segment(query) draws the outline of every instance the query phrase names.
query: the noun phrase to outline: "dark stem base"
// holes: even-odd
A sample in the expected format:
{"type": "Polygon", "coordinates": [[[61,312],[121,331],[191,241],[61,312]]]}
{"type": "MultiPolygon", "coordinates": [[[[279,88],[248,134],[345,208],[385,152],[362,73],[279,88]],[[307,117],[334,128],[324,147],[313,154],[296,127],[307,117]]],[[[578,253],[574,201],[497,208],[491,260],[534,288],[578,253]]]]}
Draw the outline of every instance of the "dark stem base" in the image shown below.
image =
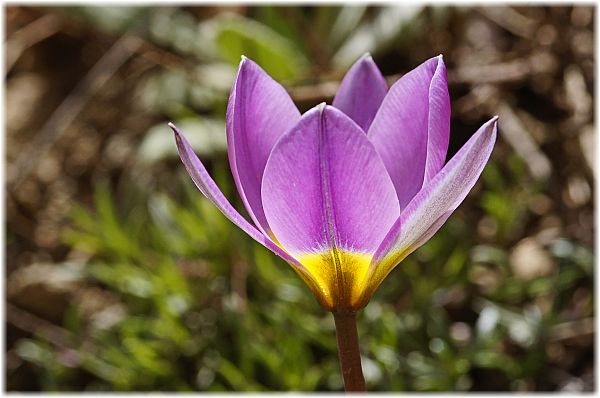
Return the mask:
{"type": "Polygon", "coordinates": [[[345,392],[366,392],[366,387],[362,370],[359,347],[356,318],[356,313],[350,312],[333,312],[335,324],[340,363],[344,381],[345,392]]]}

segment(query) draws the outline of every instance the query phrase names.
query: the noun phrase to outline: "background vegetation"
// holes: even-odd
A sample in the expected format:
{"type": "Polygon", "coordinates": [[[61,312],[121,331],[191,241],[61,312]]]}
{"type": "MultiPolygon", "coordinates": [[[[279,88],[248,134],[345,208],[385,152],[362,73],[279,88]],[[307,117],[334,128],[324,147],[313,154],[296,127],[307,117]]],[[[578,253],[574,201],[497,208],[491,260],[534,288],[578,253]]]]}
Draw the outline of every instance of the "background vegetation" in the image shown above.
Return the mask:
{"type": "Polygon", "coordinates": [[[448,69],[452,102],[452,133],[449,157],[493,114],[500,115],[500,137],[485,172],[472,193],[439,233],[393,272],[359,318],[364,369],[370,391],[590,391],[594,388],[593,205],[593,51],[594,11],[592,7],[255,7],[6,7],[6,362],[6,389],[14,391],[201,391],[342,390],[332,317],[321,308],[292,270],[229,223],[195,188],[178,159],[167,121],[175,121],[186,133],[228,197],[242,210],[227,163],[224,124],[226,102],[241,53],[251,57],[286,85],[302,112],[323,101],[330,101],[347,67],[368,50],[391,82],[429,57],[443,52],[448,69]]]}

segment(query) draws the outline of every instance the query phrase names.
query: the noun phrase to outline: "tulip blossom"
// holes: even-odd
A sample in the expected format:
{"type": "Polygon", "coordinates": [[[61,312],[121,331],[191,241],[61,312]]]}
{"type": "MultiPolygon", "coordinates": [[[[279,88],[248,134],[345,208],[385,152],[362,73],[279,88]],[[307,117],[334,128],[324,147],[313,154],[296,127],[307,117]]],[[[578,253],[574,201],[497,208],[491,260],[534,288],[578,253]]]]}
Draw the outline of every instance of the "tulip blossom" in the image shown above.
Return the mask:
{"type": "Polygon", "coordinates": [[[343,80],[331,105],[320,104],[301,115],[284,88],[252,61],[243,56],[230,97],[227,112],[227,136],[229,161],[238,192],[252,221],[248,221],[235,210],[219,189],[180,131],[172,124],[180,157],[197,187],[227,217],[255,240],[285,260],[306,283],[322,306],[333,313],[354,313],[366,305],[387,275],[408,255],[432,237],[464,199],[476,182],[488,160],[496,139],[497,116],[483,124],[457,153],[446,163],[450,126],[450,105],[445,65],[441,56],[431,58],[403,76],[388,89],[387,83],[371,57],[366,54],[352,66],[343,80]]]}
{"type": "Polygon", "coordinates": [[[309,286],[323,307],[329,310],[357,310],[365,306],[381,282],[398,263],[432,236],[464,199],[483,170],[495,142],[497,117],[483,125],[448,163],[444,165],[449,140],[450,108],[445,67],[441,56],[430,59],[402,77],[388,90],[386,82],[369,55],[360,59],[346,75],[331,106],[321,104],[301,115],[284,89],[251,60],[243,57],[230,97],[227,114],[227,136],[231,169],[238,191],[254,225],[244,219],[230,204],[216,185],[179,130],[172,125],[181,158],[196,185],[230,220],[260,243],[287,261],[309,286]]]}

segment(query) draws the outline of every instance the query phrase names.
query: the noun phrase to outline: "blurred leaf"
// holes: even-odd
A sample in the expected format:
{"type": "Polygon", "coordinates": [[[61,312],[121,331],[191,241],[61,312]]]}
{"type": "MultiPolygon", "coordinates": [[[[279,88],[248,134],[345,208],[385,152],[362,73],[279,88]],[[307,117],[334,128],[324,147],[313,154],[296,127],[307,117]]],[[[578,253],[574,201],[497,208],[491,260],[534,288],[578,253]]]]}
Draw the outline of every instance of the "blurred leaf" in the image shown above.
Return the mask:
{"type": "Polygon", "coordinates": [[[411,39],[411,35],[407,34],[402,35],[400,34],[412,25],[416,28],[416,18],[420,13],[424,7],[420,5],[416,6],[392,6],[382,7],[372,21],[366,23],[355,29],[353,34],[349,37],[335,54],[333,58],[334,64],[341,68],[347,68],[365,53],[368,52],[375,55],[383,51],[393,44],[398,40],[405,42],[411,39]]]}
{"type": "Polygon", "coordinates": [[[218,371],[231,386],[233,390],[242,391],[258,391],[261,389],[256,385],[247,380],[242,372],[241,373],[234,364],[222,358],[218,371]]]}
{"type": "Polygon", "coordinates": [[[130,6],[85,6],[83,7],[70,7],[66,9],[84,17],[92,23],[100,28],[110,32],[118,32],[123,31],[133,25],[142,25],[145,15],[150,11],[150,7],[130,6]]]}
{"type": "Polygon", "coordinates": [[[275,80],[290,80],[300,76],[307,64],[307,60],[293,43],[268,27],[255,21],[238,16],[230,16],[220,20],[217,26],[216,42],[219,54],[233,65],[238,65],[243,54],[262,66],[275,80]]]}
{"type": "Polygon", "coordinates": [[[337,48],[357,27],[365,14],[367,7],[363,5],[356,4],[356,5],[342,7],[338,14],[334,24],[333,24],[329,38],[329,42],[333,48],[337,48]]]}
{"type": "MultiPolygon", "coordinates": [[[[186,136],[191,145],[199,156],[209,156],[217,152],[225,152],[227,148],[225,125],[223,121],[207,118],[182,119],[174,123],[186,136]]],[[[148,130],[138,150],[137,155],[138,159],[143,162],[152,163],[160,161],[167,157],[177,157],[177,150],[173,136],[173,133],[166,122],[152,127],[148,130]]]]}

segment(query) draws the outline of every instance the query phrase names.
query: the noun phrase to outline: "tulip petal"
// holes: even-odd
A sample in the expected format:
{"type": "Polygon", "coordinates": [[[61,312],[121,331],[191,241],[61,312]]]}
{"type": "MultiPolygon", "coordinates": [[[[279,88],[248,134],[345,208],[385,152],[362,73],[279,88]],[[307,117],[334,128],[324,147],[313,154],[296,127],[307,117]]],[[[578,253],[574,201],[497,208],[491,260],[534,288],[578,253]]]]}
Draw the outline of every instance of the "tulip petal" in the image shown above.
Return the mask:
{"type": "Polygon", "coordinates": [[[168,123],[174,133],[177,146],[180,157],[195,184],[202,193],[231,221],[255,240],[288,262],[298,267],[303,267],[291,256],[274,243],[266,236],[258,230],[239,214],[228,201],[208,173],[204,166],[196,155],[186,139],[176,126],[171,123],[168,123]]]}
{"type": "Polygon", "coordinates": [[[438,172],[442,169],[445,163],[449,143],[450,131],[450,122],[451,110],[446,69],[443,61],[442,56],[438,56],[435,71],[429,89],[428,139],[427,144],[427,156],[424,180],[424,184],[433,179],[438,172]]]}
{"type": "Polygon", "coordinates": [[[265,165],[273,146],[280,136],[297,122],[300,117],[300,113],[283,87],[273,79],[253,61],[243,57],[239,68],[237,77],[230,96],[227,113],[227,136],[230,166],[239,193],[250,216],[257,226],[266,234],[270,233],[262,206],[261,191],[261,186],[265,165]]]}
{"type": "Polygon", "coordinates": [[[400,213],[398,202],[392,182],[373,146],[360,128],[349,118],[336,108],[322,104],[305,113],[296,126],[286,133],[275,146],[267,163],[263,180],[262,193],[265,214],[275,236],[282,246],[295,257],[309,253],[342,250],[354,252],[373,253],[400,213]]]}
{"type": "Polygon", "coordinates": [[[369,53],[362,57],[351,67],[342,81],[337,93],[333,101],[332,105],[342,111],[353,120],[366,132],[369,128],[387,92],[388,88],[386,81],[369,53]]]}
{"type": "Polygon", "coordinates": [[[369,291],[373,292],[393,268],[407,256],[427,241],[443,224],[465,198],[476,182],[488,161],[496,139],[497,131],[497,116],[483,125],[479,129],[437,175],[421,190],[404,210],[379,247],[371,263],[371,277],[369,291]]]}
{"type": "Polygon", "coordinates": [[[445,67],[441,55],[425,62],[403,76],[391,87],[369,129],[368,135],[383,160],[394,183],[401,207],[405,207],[427,181],[431,180],[443,166],[449,142],[450,116],[450,105],[445,67]]]}

